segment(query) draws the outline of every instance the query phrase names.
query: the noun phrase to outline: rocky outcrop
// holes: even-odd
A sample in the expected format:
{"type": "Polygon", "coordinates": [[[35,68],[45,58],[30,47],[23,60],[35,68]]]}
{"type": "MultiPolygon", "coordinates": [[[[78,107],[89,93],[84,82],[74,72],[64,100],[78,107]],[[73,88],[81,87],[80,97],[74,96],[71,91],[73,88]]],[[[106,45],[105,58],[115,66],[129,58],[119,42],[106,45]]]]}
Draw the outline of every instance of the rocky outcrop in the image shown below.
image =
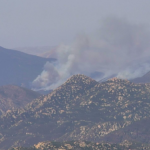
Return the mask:
{"type": "MultiPolygon", "coordinates": [[[[46,141],[73,141],[71,140],[80,141],[85,141],[100,142],[104,137],[127,127],[138,121],[142,121],[145,117],[146,118],[150,117],[150,87],[146,84],[135,84],[127,80],[123,80],[115,78],[102,83],[98,83],[90,78],[83,75],[75,75],[70,78],[62,85],[46,96],[36,99],[25,107],[23,110],[15,110],[7,113],[0,118],[0,131],[1,135],[0,144],[1,149],[6,149],[12,146],[31,146],[39,142],[46,141]]],[[[125,140],[127,138],[120,138],[125,140]]],[[[122,140],[118,141],[122,143],[122,140]]]]}

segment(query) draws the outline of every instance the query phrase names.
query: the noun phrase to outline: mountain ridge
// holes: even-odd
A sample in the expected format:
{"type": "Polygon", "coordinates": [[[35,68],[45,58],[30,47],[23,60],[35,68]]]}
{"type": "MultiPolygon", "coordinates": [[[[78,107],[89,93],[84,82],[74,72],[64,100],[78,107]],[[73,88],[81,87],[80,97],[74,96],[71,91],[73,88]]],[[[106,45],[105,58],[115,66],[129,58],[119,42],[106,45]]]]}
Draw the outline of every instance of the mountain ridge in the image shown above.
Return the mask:
{"type": "Polygon", "coordinates": [[[150,83],[150,71],[148,72],[141,77],[136,78],[131,80],[131,82],[138,83],[150,83]]]}
{"type": "Polygon", "coordinates": [[[29,88],[32,81],[43,71],[43,67],[47,61],[51,62],[56,60],[57,59],[49,58],[44,58],[32,55],[26,54],[25,53],[0,47],[0,66],[1,70],[0,79],[0,86],[9,84],[21,86],[27,87],[29,88]]]}
{"type": "Polygon", "coordinates": [[[102,138],[116,131],[116,132],[127,127],[137,121],[150,117],[150,88],[149,84],[135,84],[129,81],[120,79],[112,79],[102,83],[99,83],[90,78],[83,75],[75,75],[70,78],[63,84],[49,94],[33,101],[26,106],[23,110],[18,110],[9,112],[4,115],[0,117],[0,131],[1,135],[0,144],[1,149],[5,149],[9,147],[24,146],[31,146],[39,142],[46,141],[70,141],[75,140],[85,141],[100,142],[102,138]],[[13,136],[15,138],[10,138],[13,136]]]}

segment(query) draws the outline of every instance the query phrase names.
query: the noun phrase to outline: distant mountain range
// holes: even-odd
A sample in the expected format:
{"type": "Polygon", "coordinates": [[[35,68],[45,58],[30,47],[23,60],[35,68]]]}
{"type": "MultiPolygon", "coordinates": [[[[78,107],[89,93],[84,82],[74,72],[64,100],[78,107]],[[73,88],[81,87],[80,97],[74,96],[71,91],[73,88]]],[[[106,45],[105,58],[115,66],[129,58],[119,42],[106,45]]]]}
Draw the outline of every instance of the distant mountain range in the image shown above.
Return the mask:
{"type": "Polygon", "coordinates": [[[44,58],[32,55],[31,55],[21,52],[0,47],[0,86],[2,85],[6,85],[10,84],[15,85],[26,87],[29,87],[32,81],[43,71],[43,67],[46,62],[48,61],[51,62],[56,60],[52,58],[44,58]]]}
{"type": "MultiPolygon", "coordinates": [[[[46,46],[44,47],[31,47],[17,48],[17,50],[11,50],[0,47],[0,65],[1,69],[0,80],[0,86],[3,85],[12,84],[20,86],[28,87],[29,88],[31,84],[32,81],[43,71],[43,67],[44,65],[47,61],[51,62],[57,60],[54,58],[49,58],[51,57],[55,57],[56,55],[56,51],[57,47],[50,47],[46,46]]],[[[136,78],[129,81],[136,83],[150,83],[150,72],[148,72],[148,73],[141,77],[136,78]]],[[[95,71],[90,74],[90,78],[91,77],[95,79],[101,79],[104,74],[103,72],[99,72],[95,71]]],[[[102,82],[108,80],[108,79],[113,77],[117,75],[110,75],[110,76],[99,81],[102,82]]],[[[43,92],[42,90],[41,93],[43,92]]]]}
{"type": "Polygon", "coordinates": [[[15,49],[22,52],[29,54],[38,56],[46,58],[56,58],[56,50],[58,46],[44,46],[42,47],[18,47],[13,49],[15,49]]]}
{"type": "Polygon", "coordinates": [[[66,141],[89,141],[97,143],[101,143],[102,141],[105,143],[116,143],[120,144],[128,139],[135,142],[145,144],[150,144],[149,132],[150,104],[150,84],[136,84],[129,81],[113,78],[103,83],[99,83],[89,77],[82,75],[75,75],[70,78],[62,85],[46,96],[43,96],[34,100],[23,109],[18,109],[8,112],[0,117],[0,149],[3,150],[13,147],[22,146],[32,146],[38,142],[51,141],[55,141],[59,142],[66,141]]]}
{"type": "Polygon", "coordinates": [[[132,82],[137,83],[150,83],[150,71],[141,77],[136,78],[131,80],[132,82]]]}

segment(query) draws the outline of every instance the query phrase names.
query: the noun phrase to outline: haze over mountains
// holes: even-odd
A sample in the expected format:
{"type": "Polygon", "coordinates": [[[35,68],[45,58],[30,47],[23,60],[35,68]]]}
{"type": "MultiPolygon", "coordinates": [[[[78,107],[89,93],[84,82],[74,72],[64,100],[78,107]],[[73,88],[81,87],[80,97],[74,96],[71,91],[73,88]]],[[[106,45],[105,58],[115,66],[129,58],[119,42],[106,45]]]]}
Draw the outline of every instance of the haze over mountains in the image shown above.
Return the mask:
{"type": "MultiPolygon", "coordinates": [[[[103,72],[99,69],[98,71],[94,70],[89,69],[89,74],[85,69],[85,64],[84,66],[80,60],[76,65],[76,67],[74,71],[73,68],[75,62],[72,59],[69,65],[71,68],[69,69],[66,65],[68,64],[64,64],[64,66],[61,66],[60,63],[62,64],[66,62],[62,62],[61,57],[58,57],[58,51],[56,51],[61,49],[60,46],[55,49],[55,53],[49,53],[48,57],[54,56],[58,59],[52,58],[44,58],[20,52],[15,50],[11,50],[0,47],[0,56],[1,66],[0,85],[7,85],[9,84],[32,88],[35,90],[41,91],[43,90],[48,91],[44,93],[48,93],[49,91],[54,89],[64,82],[71,74],[78,73],[82,72],[86,74],[86,73],[94,79],[98,81],[105,81],[110,78],[115,77],[118,75],[116,74],[112,74],[111,72],[109,76],[106,76],[105,71],[103,72]],[[77,71],[77,69],[80,64],[78,64],[80,61],[83,71],[77,71]],[[68,68],[70,71],[68,72],[68,68]],[[73,72],[70,74],[69,72],[73,72]]],[[[148,60],[144,61],[146,62],[141,61],[136,64],[136,61],[132,63],[131,67],[132,66],[136,66],[131,69],[130,67],[126,70],[130,70],[134,75],[136,71],[139,76],[138,78],[129,79],[133,82],[138,83],[149,83],[150,81],[149,73],[145,74],[142,78],[141,76],[144,72],[149,71],[148,69],[150,64],[148,60]]],[[[127,71],[124,71],[124,75],[126,76],[127,71]]],[[[66,56],[69,58],[73,54],[66,56]]],[[[47,54],[49,52],[48,51],[49,47],[47,50],[47,54]]],[[[61,56],[61,50],[59,55],[60,56],[61,56]]],[[[63,53],[63,48],[62,51],[63,53]]]]}
{"type": "Polygon", "coordinates": [[[132,82],[139,83],[150,83],[150,71],[148,72],[142,76],[131,80],[132,82]]]}
{"type": "Polygon", "coordinates": [[[89,76],[94,72],[99,72],[103,73],[103,76],[100,76],[94,79],[99,80],[111,78],[112,76],[116,76],[123,79],[128,79],[130,80],[135,78],[140,77],[147,73],[150,69],[150,50],[149,52],[150,46],[150,33],[148,29],[144,25],[134,24],[127,20],[114,17],[108,17],[101,21],[100,28],[90,35],[88,34],[79,34],[76,38],[72,43],[68,44],[63,43],[58,46],[55,51],[55,56],[57,60],[54,64],[49,63],[45,64],[44,70],[37,77],[33,82],[33,87],[36,91],[41,89],[46,90],[54,89],[63,83],[72,75],[80,73],[89,76]]]}
{"type": "Polygon", "coordinates": [[[76,0],[72,1],[68,0],[57,1],[47,0],[15,0],[11,1],[2,0],[0,3],[0,150],[150,150],[150,22],[149,18],[150,10],[150,1],[132,0],[133,1],[107,0],[76,0]]]}
{"type": "MultiPolygon", "coordinates": [[[[1,70],[0,81],[0,85],[6,85],[10,84],[15,85],[31,88],[41,90],[45,90],[54,89],[64,82],[66,78],[70,76],[69,75],[66,70],[66,75],[63,72],[61,78],[60,79],[61,66],[59,69],[59,64],[58,63],[59,61],[54,58],[44,58],[36,56],[23,53],[18,51],[12,50],[7,49],[0,47],[0,54],[1,60],[0,58],[1,63],[0,64],[1,70]],[[63,77],[63,73],[66,77],[64,79],[63,77]],[[54,63],[49,63],[49,62],[53,62],[54,63]],[[58,67],[57,69],[54,67],[58,67]]],[[[110,78],[113,77],[117,76],[117,74],[111,75],[105,78],[105,73],[100,71],[96,71],[90,69],[89,76],[90,76],[98,81],[105,81],[110,78]]],[[[145,83],[150,82],[149,75],[148,73],[142,77],[136,78],[131,79],[132,82],[141,83],[145,83]]],[[[143,67],[142,62],[139,62],[139,68],[138,66],[136,67],[138,71],[143,67]]],[[[53,56],[54,55],[50,52],[49,56],[53,56]]],[[[55,54],[56,58],[58,58],[56,54],[58,54],[56,51],[55,54]]],[[[147,62],[147,67],[149,66],[149,62],[147,62]]],[[[134,73],[134,69],[130,71],[134,73]]],[[[74,74],[74,71],[71,73],[74,74]]],[[[65,65],[64,68],[65,70],[65,65]]],[[[84,73],[84,68],[83,71],[84,73]]]]}
{"type": "MultiPolygon", "coordinates": [[[[11,57],[7,49],[5,53],[1,51],[1,64],[2,72],[1,76],[5,78],[0,80],[0,85],[9,84],[15,84],[21,86],[29,87],[33,89],[38,91],[43,90],[47,91],[52,90],[56,88],[62,84],[72,75],[80,73],[85,75],[90,76],[98,81],[105,81],[105,80],[116,76],[123,79],[128,79],[134,81],[135,78],[141,77],[145,74],[150,71],[150,60],[149,62],[150,54],[149,50],[150,48],[150,32],[144,25],[134,24],[124,19],[113,17],[109,17],[102,20],[100,27],[96,32],[96,34],[93,33],[92,35],[84,34],[77,36],[75,40],[70,44],[65,44],[63,43],[53,48],[48,52],[49,47],[44,47],[42,51],[46,51],[46,57],[55,57],[55,59],[49,58],[43,58],[31,55],[26,54],[16,51],[11,51],[11,57]],[[99,76],[92,76],[95,72],[99,73],[99,76]]],[[[37,48],[37,53],[42,50],[37,48]]],[[[35,48],[29,50],[35,50],[35,48]]],[[[28,51],[26,49],[22,51],[28,51]]]]}
{"type": "Polygon", "coordinates": [[[40,57],[49,58],[56,58],[56,52],[57,46],[43,46],[41,47],[22,47],[12,48],[14,49],[28,54],[35,55],[40,57]]]}
{"type": "Polygon", "coordinates": [[[54,50],[56,55],[46,52],[47,58],[32,55],[21,52],[0,47],[0,65],[1,69],[0,80],[0,95],[0,149],[5,150],[14,147],[29,147],[40,150],[44,149],[54,148],[54,147],[67,149],[66,144],[75,149],[80,149],[88,147],[97,149],[101,148],[106,149],[114,148],[115,149],[142,149],[150,147],[149,133],[150,113],[150,77],[149,73],[150,69],[150,55],[149,51],[150,45],[149,43],[150,35],[142,26],[133,25],[128,22],[118,19],[107,18],[103,23],[100,30],[101,36],[94,38],[87,35],[80,35],[71,45],[61,44],[54,50]],[[47,96],[42,96],[36,92],[22,87],[26,87],[38,91],[52,91],[47,96]],[[48,58],[54,56],[56,58],[48,58]]]}
{"type": "Polygon", "coordinates": [[[26,54],[25,53],[0,47],[0,66],[1,70],[0,77],[0,86],[9,84],[21,86],[28,87],[30,87],[33,80],[42,72],[44,64],[48,61],[51,62],[55,60],[56,59],[50,58],[42,58],[37,56],[26,54]]]}
{"type": "MultiPolygon", "coordinates": [[[[5,150],[14,147],[31,147],[31,150],[35,143],[35,148],[39,150],[57,147],[67,149],[66,144],[75,149],[81,149],[86,147],[98,149],[116,148],[123,150],[131,148],[132,149],[141,149],[145,148],[149,149],[150,145],[149,134],[150,112],[150,77],[149,72],[142,77],[132,79],[133,83],[127,80],[117,78],[107,79],[112,78],[113,74],[101,81],[100,83],[84,75],[78,74],[64,81],[65,78],[59,82],[59,75],[62,66],[58,68],[60,62],[53,58],[43,58],[27,54],[13,50],[10,50],[0,47],[0,58],[2,71],[0,81],[0,85],[5,85],[0,87],[0,116],[0,149],[5,150]],[[53,84],[57,85],[58,89],[53,86],[53,91],[45,96],[41,96],[36,92],[20,87],[14,85],[32,88],[34,86],[39,88],[48,90],[53,84]],[[74,143],[63,141],[73,141],[74,143]],[[60,85],[63,80],[64,84],[60,85]],[[144,83],[142,84],[134,84],[136,83],[144,83]],[[6,85],[7,84],[15,84],[13,85],[6,85]],[[39,83],[35,81],[40,81],[39,83]],[[133,142],[128,142],[129,140],[133,142]],[[50,141],[55,141],[54,143],[50,141]]],[[[90,70],[89,73],[93,78],[98,79],[99,77],[103,79],[104,73],[99,71],[90,70]]],[[[12,150],[24,150],[24,148],[15,148],[12,150]]],[[[138,68],[143,66],[140,61],[138,68]]],[[[72,74],[68,74],[66,77],[70,76],[72,74]]],[[[146,59],[146,63],[150,64],[146,59]]],[[[71,63],[72,66],[75,63],[71,63]]]]}
{"type": "MultiPolygon", "coordinates": [[[[0,47],[1,65],[2,70],[0,83],[1,85],[14,84],[0,87],[0,100],[1,104],[0,131],[1,135],[0,140],[0,149],[6,149],[17,146],[32,146],[40,141],[39,145],[46,141],[78,141],[89,141],[97,143],[106,143],[104,148],[109,147],[109,142],[118,144],[113,146],[119,148],[124,141],[129,140],[135,141],[131,145],[139,149],[143,146],[135,143],[137,142],[150,145],[149,134],[150,110],[149,105],[150,89],[150,84],[145,82],[149,82],[149,73],[148,73],[142,77],[131,80],[135,82],[147,83],[145,84],[136,84],[129,81],[116,78],[111,79],[107,81],[104,80],[100,83],[84,75],[75,75],[68,79],[63,85],[59,86],[60,82],[57,83],[60,71],[54,68],[58,66],[58,60],[50,58],[43,58],[12,50],[5,49],[0,47]],[[54,85],[52,93],[45,96],[40,97],[40,94],[27,89],[15,86],[14,85],[24,86],[31,88],[35,86],[41,88],[41,82],[44,86],[48,87],[55,83],[58,87],[56,90],[54,85]],[[39,85],[34,83],[37,80],[41,81],[39,85]],[[142,130],[142,126],[144,126],[144,130],[142,130]],[[134,126],[138,127],[135,130],[134,126]]],[[[105,73],[98,71],[91,70],[94,72],[89,72],[92,77],[95,78],[103,77],[105,73]]],[[[49,147],[46,144],[45,147],[49,147]]]]}

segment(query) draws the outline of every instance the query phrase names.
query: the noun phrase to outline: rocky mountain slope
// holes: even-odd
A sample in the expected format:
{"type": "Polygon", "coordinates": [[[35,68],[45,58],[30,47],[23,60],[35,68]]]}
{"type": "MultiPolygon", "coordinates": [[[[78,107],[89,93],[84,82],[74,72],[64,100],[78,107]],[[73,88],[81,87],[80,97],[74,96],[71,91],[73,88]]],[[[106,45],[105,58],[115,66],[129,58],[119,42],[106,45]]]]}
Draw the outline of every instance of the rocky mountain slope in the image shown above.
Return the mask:
{"type": "Polygon", "coordinates": [[[48,61],[50,62],[55,60],[56,59],[48,58],[44,58],[27,54],[18,51],[2,48],[4,47],[0,47],[0,86],[5,85],[11,84],[14,85],[29,87],[29,86],[34,79],[43,71],[43,67],[46,62],[48,61]]]}
{"type": "Polygon", "coordinates": [[[4,85],[6,86],[1,86],[0,89],[0,110],[1,114],[5,113],[6,111],[10,111],[10,110],[23,107],[29,103],[34,99],[38,98],[42,95],[34,91],[24,88],[12,85],[4,85]]]}
{"type": "Polygon", "coordinates": [[[150,143],[150,127],[149,129],[150,122],[150,118],[146,118],[135,122],[128,126],[126,126],[126,127],[113,132],[107,135],[101,139],[104,142],[108,142],[108,141],[112,143],[119,143],[123,141],[128,139],[130,141],[136,141],[144,143],[150,143]]]}
{"type": "Polygon", "coordinates": [[[125,141],[119,144],[100,143],[95,143],[83,141],[72,141],[70,142],[41,142],[37,144],[32,147],[28,148],[22,148],[24,147],[13,148],[10,150],[149,150],[150,146],[145,144],[137,143],[133,142],[125,141]]]}
{"type": "MultiPolygon", "coordinates": [[[[32,146],[38,142],[47,141],[72,141],[70,140],[79,141],[90,141],[99,143],[104,140],[104,137],[114,132],[120,131],[121,129],[125,129],[131,125],[139,121],[143,121],[144,118],[150,118],[150,84],[135,84],[126,80],[123,80],[115,78],[102,83],[99,83],[92,79],[83,75],[74,75],[69,79],[62,85],[56,89],[51,93],[47,95],[35,100],[26,106],[25,109],[11,111],[4,115],[0,119],[0,131],[1,135],[0,140],[0,149],[6,149],[13,146],[32,146]]],[[[129,131],[130,136],[132,131],[129,131]]],[[[125,140],[127,138],[122,138],[125,140]]],[[[123,142],[122,140],[118,142],[123,142]]]]}

